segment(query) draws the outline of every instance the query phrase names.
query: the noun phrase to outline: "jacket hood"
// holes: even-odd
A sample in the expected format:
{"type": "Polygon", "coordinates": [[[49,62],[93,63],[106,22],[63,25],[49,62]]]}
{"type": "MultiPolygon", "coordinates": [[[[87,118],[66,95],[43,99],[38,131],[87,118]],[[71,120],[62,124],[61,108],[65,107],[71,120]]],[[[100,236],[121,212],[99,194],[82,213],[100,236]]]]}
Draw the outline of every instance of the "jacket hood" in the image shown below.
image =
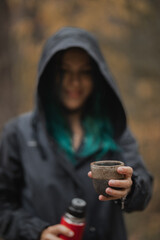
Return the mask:
{"type": "Polygon", "coordinates": [[[41,77],[50,61],[57,52],[73,47],[79,47],[83,49],[87,52],[97,65],[106,83],[108,90],[109,96],[109,100],[107,104],[107,108],[109,108],[109,112],[110,116],[115,132],[115,137],[119,137],[122,133],[126,127],[126,116],[124,108],[122,104],[119,92],[117,87],[110,73],[104,58],[99,47],[96,39],[93,35],[86,31],[86,30],[74,27],[64,27],[57,32],[48,39],[45,45],[39,62],[38,71],[37,94],[36,96],[38,104],[41,100],[40,93],[39,89],[42,88],[40,83],[45,80],[41,77]]]}

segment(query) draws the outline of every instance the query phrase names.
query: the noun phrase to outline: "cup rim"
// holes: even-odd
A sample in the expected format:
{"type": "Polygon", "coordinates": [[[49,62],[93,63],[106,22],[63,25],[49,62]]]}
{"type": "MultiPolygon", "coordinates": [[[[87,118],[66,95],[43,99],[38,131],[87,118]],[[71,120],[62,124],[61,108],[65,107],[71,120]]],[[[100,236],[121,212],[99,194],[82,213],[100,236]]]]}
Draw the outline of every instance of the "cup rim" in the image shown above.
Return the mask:
{"type": "Polygon", "coordinates": [[[123,162],[119,160],[101,160],[99,161],[94,161],[90,163],[91,167],[97,166],[95,167],[98,168],[96,167],[100,168],[108,168],[120,166],[124,166],[124,162],[123,162]],[[99,165],[104,163],[116,163],[113,165],[107,166],[103,165],[99,165]]]}

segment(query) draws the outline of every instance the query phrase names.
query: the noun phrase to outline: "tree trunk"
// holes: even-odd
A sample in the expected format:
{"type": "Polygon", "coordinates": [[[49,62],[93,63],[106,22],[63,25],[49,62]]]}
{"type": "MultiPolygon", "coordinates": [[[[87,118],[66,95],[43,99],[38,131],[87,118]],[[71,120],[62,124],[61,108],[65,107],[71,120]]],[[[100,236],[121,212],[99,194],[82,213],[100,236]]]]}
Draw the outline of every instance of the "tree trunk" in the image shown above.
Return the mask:
{"type": "Polygon", "coordinates": [[[0,118],[0,131],[5,121],[9,119],[13,114],[15,108],[13,108],[14,103],[13,92],[12,70],[13,66],[12,56],[11,49],[12,51],[11,40],[11,16],[9,7],[6,0],[2,0],[4,1],[0,1],[0,21],[1,25],[0,38],[0,86],[0,107],[1,111],[0,118]],[[8,106],[8,108],[7,108],[3,106],[8,106]]]}

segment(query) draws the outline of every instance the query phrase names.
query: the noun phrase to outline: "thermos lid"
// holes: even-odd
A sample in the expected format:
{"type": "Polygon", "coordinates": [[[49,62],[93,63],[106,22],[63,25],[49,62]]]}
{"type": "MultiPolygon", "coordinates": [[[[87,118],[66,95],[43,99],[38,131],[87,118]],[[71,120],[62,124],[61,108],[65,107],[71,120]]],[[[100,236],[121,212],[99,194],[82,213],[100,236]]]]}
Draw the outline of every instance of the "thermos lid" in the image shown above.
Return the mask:
{"type": "Polygon", "coordinates": [[[74,198],[73,200],[72,198],[71,204],[68,209],[68,212],[72,215],[76,217],[83,218],[84,218],[85,215],[86,203],[83,199],[78,198],[74,198]]]}

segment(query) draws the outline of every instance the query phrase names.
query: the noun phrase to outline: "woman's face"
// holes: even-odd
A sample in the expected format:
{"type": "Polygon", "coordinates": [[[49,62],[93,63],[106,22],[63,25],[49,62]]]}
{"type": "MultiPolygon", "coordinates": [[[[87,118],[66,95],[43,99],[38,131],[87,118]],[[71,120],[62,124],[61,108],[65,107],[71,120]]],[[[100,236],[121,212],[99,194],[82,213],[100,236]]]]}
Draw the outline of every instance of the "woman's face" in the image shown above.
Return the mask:
{"type": "Polygon", "coordinates": [[[73,111],[78,110],[82,108],[87,99],[90,95],[92,91],[93,87],[92,74],[92,70],[90,60],[90,58],[87,53],[83,50],[79,48],[71,48],[66,51],[63,55],[60,68],[61,78],[59,73],[58,75],[57,73],[56,80],[57,84],[59,84],[61,80],[60,89],[60,100],[65,108],[66,108],[71,111],[73,111]],[[61,79],[62,76],[62,81],[61,79]]]}

